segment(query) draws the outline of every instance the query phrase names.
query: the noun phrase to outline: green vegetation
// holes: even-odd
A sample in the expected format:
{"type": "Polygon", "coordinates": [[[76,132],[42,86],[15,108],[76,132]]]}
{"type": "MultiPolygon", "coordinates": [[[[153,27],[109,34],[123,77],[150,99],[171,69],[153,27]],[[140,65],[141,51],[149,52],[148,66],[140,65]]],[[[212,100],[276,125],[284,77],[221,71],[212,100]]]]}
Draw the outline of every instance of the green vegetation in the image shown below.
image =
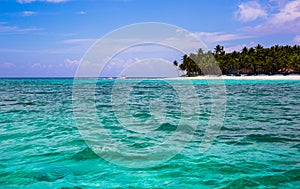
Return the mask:
{"type": "Polygon", "coordinates": [[[180,64],[176,61],[174,61],[174,66],[179,66],[179,70],[185,71],[187,76],[200,75],[206,74],[221,75],[214,67],[216,61],[224,75],[232,74],[236,75],[245,74],[250,75],[265,74],[269,75],[278,74],[283,74],[300,73],[300,46],[296,45],[292,47],[293,46],[282,46],[276,45],[269,48],[265,48],[259,44],[255,48],[251,48],[244,47],[240,52],[235,51],[228,53],[226,53],[223,46],[217,45],[214,50],[214,52],[211,51],[205,52],[200,48],[196,54],[192,53],[189,55],[184,55],[180,64]]]}

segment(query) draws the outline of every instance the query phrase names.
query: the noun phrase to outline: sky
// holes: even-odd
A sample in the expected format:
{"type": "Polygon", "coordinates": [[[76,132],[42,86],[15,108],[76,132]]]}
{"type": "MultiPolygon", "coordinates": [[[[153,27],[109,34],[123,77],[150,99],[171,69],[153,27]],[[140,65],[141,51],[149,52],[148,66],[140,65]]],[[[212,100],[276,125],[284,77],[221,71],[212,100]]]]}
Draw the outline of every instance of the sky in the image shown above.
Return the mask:
{"type": "MultiPolygon", "coordinates": [[[[97,40],[122,27],[143,22],[153,22],[169,24],[185,29],[204,42],[207,47],[212,50],[218,44],[224,46],[226,51],[229,52],[241,50],[244,46],[251,47],[261,44],[265,47],[269,47],[273,45],[300,45],[300,0],[294,0],[193,0],[63,0],[0,0],[0,77],[74,77],[83,57],[86,53],[97,40]]],[[[169,53],[168,61],[175,60],[180,61],[181,53],[169,53]]],[[[127,53],[125,61],[137,60],[135,56],[130,58],[127,53]]]]}

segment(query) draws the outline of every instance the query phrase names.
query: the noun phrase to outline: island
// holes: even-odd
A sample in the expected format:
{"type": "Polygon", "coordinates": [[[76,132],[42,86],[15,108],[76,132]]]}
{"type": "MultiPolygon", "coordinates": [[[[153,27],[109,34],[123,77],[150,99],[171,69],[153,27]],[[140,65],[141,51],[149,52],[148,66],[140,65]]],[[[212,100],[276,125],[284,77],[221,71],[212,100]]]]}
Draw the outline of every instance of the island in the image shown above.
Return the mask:
{"type": "Polygon", "coordinates": [[[284,75],[295,74],[300,74],[300,45],[288,46],[290,45],[282,46],[276,45],[265,49],[260,43],[257,46],[248,48],[244,47],[241,51],[225,52],[224,46],[218,45],[214,48],[214,52],[210,51],[205,52],[201,47],[197,53],[192,53],[188,55],[184,54],[180,63],[176,59],[173,63],[178,69],[185,72],[184,76],[188,77],[206,75],[206,73],[212,73],[209,75],[225,75],[236,76],[247,75],[247,76],[264,74],[265,75],[271,75],[280,74],[284,75]],[[215,71],[215,67],[217,64],[220,69],[221,70],[215,71]]]}

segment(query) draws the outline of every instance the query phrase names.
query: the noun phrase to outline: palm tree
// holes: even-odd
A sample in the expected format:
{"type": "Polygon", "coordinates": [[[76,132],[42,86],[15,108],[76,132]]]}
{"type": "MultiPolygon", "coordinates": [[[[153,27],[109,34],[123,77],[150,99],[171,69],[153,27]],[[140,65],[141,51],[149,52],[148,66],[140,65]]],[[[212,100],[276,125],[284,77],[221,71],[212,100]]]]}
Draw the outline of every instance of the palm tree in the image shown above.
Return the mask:
{"type": "Polygon", "coordinates": [[[173,63],[173,65],[177,67],[178,66],[178,62],[175,60],[173,63]]]}
{"type": "MultiPolygon", "coordinates": [[[[218,45],[215,47],[215,51],[213,54],[211,51],[205,52],[200,48],[196,54],[184,55],[182,61],[182,62],[179,66],[180,70],[185,70],[188,76],[195,73],[200,74],[204,71],[206,73],[212,73],[212,61],[216,60],[219,65],[221,69],[223,74],[233,73],[234,69],[236,74],[240,68],[252,69],[252,73],[257,74],[257,73],[272,74],[276,73],[280,70],[296,70],[299,74],[300,68],[300,45],[291,46],[287,45],[283,46],[276,45],[269,48],[265,48],[259,44],[255,47],[249,48],[245,47],[240,51],[235,51],[231,53],[226,53],[223,46],[218,45]]],[[[179,64],[177,61],[173,61],[175,66],[179,64]]]]}
{"type": "Polygon", "coordinates": [[[221,54],[225,52],[224,49],[224,47],[219,45],[217,45],[214,49],[216,54],[221,54]]]}
{"type": "Polygon", "coordinates": [[[178,62],[175,60],[173,63],[173,64],[176,68],[178,76],[179,76],[178,66],[178,62]]]}
{"type": "Polygon", "coordinates": [[[248,48],[246,46],[242,49],[242,53],[243,55],[247,55],[248,53],[248,48]]]}

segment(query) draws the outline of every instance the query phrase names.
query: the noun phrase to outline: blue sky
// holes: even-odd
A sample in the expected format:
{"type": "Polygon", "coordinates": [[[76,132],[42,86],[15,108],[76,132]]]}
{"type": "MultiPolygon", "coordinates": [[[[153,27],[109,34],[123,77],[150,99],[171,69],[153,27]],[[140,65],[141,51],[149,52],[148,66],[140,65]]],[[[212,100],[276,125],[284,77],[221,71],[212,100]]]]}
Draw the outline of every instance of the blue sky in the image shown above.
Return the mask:
{"type": "MultiPolygon", "coordinates": [[[[277,44],[282,45],[291,45],[300,44],[300,0],[211,0],[207,1],[193,0],[74,0],[0,0],[0,77],[72,77],[75,73],[81,58],[93,43],[98,39],[112,31],[124,26],[141,22],[161,22],[179,26],[191,32],[200,39],[212,50],[218,43],[224,46],[226,51],[240,50],[244,46],[251,47],[259,43],[266,47],[277,44]]],[[[173,58],[180,60],[180,56],[176,54],[173,58]]]]}

